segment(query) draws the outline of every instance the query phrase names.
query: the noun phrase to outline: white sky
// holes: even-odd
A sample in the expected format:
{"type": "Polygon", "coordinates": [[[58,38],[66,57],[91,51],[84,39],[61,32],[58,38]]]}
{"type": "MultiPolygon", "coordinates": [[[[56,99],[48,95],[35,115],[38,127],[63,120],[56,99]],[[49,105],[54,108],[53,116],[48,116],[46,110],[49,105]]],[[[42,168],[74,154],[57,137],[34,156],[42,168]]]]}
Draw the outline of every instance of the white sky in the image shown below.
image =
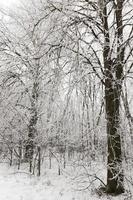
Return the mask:
{"type": "Polygon", "coordinates": [[[18,3],[20,1],[18,0],[0,0],[0,6],[8,7],[12,7],[13,5],[18,3]]]}

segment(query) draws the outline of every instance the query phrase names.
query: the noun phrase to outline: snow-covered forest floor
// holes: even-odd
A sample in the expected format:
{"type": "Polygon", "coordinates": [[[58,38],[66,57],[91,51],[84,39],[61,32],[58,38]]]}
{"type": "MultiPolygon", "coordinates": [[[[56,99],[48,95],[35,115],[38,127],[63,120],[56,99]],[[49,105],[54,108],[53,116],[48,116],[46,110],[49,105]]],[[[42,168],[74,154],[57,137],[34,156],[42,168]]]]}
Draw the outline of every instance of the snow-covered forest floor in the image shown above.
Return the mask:
{"type": "Polygon", "coordinates": [[[52,169],[48,169],[48,162],[44,162],[46,163],[42,166],[42,173],[41,177],[38,177],[29,173],[28,172],[28,166],[22,165],[20,170],[17,169],[17,166],[13,166],[11,167],[7,164],[0,164],[0,200],[58,200],[100,200],[98,199],[104,200],[108,199],[114,200],[112,199],[119,200],[128,200],[133,198],[127,190],[125,194],[117,196],[108,196],[100,191],[98,188],[102,185],[101,180],[104,181],[106,180],[106,167],[100,163],[91,163],[90,167],[86,167],[79,165],[78,167],[74,165],[67,166],[66,169],[61,168],[61,176],[58,175],[58,166],[54,162],[52,169]],[[94,170],[97,169],[97,171],[94,170]],[[88,177],[87,175],[88,172],[88,177]]]}

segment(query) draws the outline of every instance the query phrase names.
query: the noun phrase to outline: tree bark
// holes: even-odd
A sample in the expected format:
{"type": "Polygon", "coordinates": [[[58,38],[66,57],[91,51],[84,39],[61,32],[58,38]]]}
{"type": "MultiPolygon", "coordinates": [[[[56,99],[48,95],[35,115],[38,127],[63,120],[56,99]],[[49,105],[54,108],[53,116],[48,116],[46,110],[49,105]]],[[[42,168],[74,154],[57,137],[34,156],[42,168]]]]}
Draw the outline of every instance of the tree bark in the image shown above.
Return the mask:
{"type": "MultiPolygon", "coordinates": [[[[123,175],[122,160],[121,142],[121,138],[119,130],[120,122],[120,114],[119,110],[120,104],[120,99],[118,89],[116,86],[113,89],[111,85],[105,89],[106,109],[107,129],[107,133],[108,141],[107,139],[108,145],[108,150],[107,169],[107,193],[112,193],[119,194],[124,192],[123,182],[124,174],[123,175]]],[[[111,84],[111,82],[112,81],[108,80],[107,81],[111,84]]]]}
{"type": "Polygon", "coordinates": [[[38,83],[35,81],[33,85],[32,95],[31,100],[31,115],[28,128],[28,138],[26,146],[26,150],[25,157],[27,159],[30,164],[30,173],[32,170],[32,163],[34,151],[35,142],[34,142],[36,134],[37,136],[36,124],[37,126],[38,117],[37,112],[37,108],[38,92],[38,83]]]}
{"type": "Polygon", "coordinates": [[[124,180],[124,175],[122,165],[122,153],[121,146],[120,123],[120,99],[122,87],[123,69],[124,52],[124,48],[122,46],[123,40],[123,36],[122,15],[123,1],[119,0],[118,0],[116,4],[114,5],[115,11],[116,23],[117,27],[116,31],[117,37],[117,44],[116,59],[115,57],[116,62],[112,61],[112,59],[110,55],[111,47],[110,42],[110,38],[108,22],[108,18],[107,5],[105,1],[104,2],[103,6],[101,9],[101,17],[103,25],[104,37],[105,42],[104,45],[104,49],[103,56],[104,60],[105,78],[105,99],[107,127],[107,139],[108,147],[107,170],[107,187],[106,189],[107,193],[120,194],[124,192],[124,188],[123,184],[124,180]]]}

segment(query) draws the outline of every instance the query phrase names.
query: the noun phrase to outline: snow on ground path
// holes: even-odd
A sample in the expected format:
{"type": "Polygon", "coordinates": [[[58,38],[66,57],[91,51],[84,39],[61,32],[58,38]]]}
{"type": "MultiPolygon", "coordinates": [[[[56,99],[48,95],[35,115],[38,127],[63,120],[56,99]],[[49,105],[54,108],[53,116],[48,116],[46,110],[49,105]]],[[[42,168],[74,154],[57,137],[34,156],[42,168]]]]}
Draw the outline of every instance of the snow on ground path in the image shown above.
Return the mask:
{"type": "Polygon", "coordinates": [[[59,176],[57,175],[57,171],[51,170],[45,170],[45,172],[41,178],[36,177],[29,174],[21,171],[19,173],[16,168],[11,168],[8,166],[4,164],[0,164],[0,200],[109,200],[125,200],[125,197],[122,195],[118,197],[102,196],[101,197],[94,194],[93,195],[88,192],[90,191],[80,191],[76,190],[76,185],[71,181],[70,177],[65,176],[63,175],[59,176]]]}
{"type": "Polygon", "coordinates": [[[17,170],[13,170],[8,167],[4,165],[0,165],[0,200],[51,200],[80,200],[83,195],[79,195],[71,188],[69,180],[65,179],[64,176],[59,176],[55,174],[54,175],[49,173],[44,176],[40,178],[25,173],[19,172],[18,174],[17,170]]]}

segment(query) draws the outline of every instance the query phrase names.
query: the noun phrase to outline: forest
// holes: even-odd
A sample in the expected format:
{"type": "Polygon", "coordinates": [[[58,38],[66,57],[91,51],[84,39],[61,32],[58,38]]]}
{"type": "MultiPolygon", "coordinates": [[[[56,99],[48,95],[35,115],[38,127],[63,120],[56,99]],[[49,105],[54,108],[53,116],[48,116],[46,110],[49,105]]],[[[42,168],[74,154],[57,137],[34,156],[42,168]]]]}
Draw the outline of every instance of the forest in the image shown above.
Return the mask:
{"type": "Polygon", "coordinates": [[[0,200],[8,200],[58,200],[111,200],[133,200],[133,92],[132,88],[133,84],[133,0],[17,0],[10,2],[11,6],[4,5],[0,1],[0,200]]]}

